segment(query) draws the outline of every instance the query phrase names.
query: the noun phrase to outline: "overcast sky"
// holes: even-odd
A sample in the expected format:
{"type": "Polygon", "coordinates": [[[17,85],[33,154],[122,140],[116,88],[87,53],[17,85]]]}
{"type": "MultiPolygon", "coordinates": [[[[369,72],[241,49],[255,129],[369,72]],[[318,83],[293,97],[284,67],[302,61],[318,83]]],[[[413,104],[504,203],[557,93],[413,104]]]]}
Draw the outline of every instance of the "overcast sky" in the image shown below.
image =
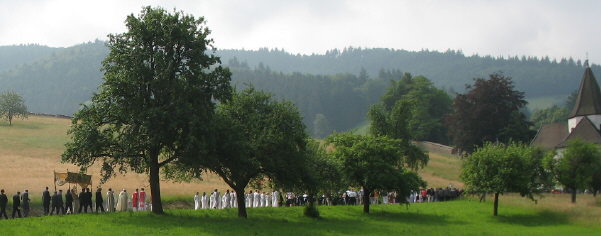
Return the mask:
{"type": "Polygon", "coordinates": [[[443,51],[447,49],[461,50],[468,55],[474,54],[500,56],[516,55],[547,56],[552,58],[571,57],[584,60],[588,51],[590,61],[601,64],[601,1],[592,0],[558,1],[549,0],[543,1],[512,0],[504,1],[462,1],[394,0],[388,1],[366,0],[333,1],[321,0],[293,1],[280,0],[238,1],[212,0],[140,1],[118,0],[89,1],[51,0],[24,0],[16,1],[0,0],[0,45],[7,45],[33,43],[59,47],[69,46],[97,39],[106,39],[106,34],[123,32],[125,16],[133,13],[137,15],[144,5],[161,6],[170,10],[174,8],[196,16],[204,16],[218,48],[255,49],[262,47],[281,48],[294,53],[322,53],[332,48],[357,47],[380,47],[411,50],[429,49],[443,51]]]}

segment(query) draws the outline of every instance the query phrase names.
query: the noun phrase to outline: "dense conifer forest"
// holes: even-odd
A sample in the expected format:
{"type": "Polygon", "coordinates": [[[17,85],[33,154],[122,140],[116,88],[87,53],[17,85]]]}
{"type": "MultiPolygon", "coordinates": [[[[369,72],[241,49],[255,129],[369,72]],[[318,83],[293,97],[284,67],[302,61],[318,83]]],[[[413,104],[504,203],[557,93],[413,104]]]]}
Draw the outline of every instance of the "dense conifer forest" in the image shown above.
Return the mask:
{"type": "MultiPolygon", "coordinates": [[[[512,77],[518,90],[523,91],[529,100],[544,100],[563,105],[566,97],[577,88],[583,72],[583,62],[579,60],[540,58],[521,56],[510,57],[468,56],[459,51],[450,50],[442,52],[424,50],[415,52],[402,50],[346,48],[341,50],[335,49],[322,54],[302,55],[275,49],[243,50],[218,50],[217,54],[222,57],[222,63],[230,67],[234,84],[240,89],[250,85],[274,94],[277,98],[291,100],[300,108],[306,125],[312,135],[322,137],[334,131],[347,131],[365,122],[370,105],[377,103],[393,80],[399,80],[405,72],[415,76],[422,75],[433,82],[435,86],[452,94],[464,92],[465,84],[471,83],[473,78],[486,76],[491,73],[500,72],[507,76],[512,77]]],[[[11,90],[21,94],[31,112],[71,115],[84,103],[89,100],[101,82],[102,73],[99,69],[102,61],[108,52],[103,41],[96,41],[65,48],[55,48],[37,45],[0,46],[0,91],[11,90]]],[[[595,74],[601,75],[601,66],[591,65],[595,74]]]]}

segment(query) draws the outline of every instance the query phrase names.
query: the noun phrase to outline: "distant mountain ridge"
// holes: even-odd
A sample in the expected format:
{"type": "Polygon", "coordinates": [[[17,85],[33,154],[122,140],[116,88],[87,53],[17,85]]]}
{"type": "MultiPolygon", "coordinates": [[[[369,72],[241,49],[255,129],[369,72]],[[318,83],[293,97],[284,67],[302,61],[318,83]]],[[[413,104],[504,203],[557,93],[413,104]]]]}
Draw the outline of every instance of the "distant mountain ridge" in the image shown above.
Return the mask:
{"type": "MultiPolygon", "coordinates": [[[[330,130],[344,131],[354,127],[365,120],[365,113],[371,104],[376,103],[387,87],[390,79],[398,79],[403,72],[426,76],[438,86],[448,91],[463,91],[464,85],[470,83],[473,77],[484,77],[491,73],[501,71],[514,78],[518,90],[525,91],[528,98],[543,98],[547,96],[566,96],[576,89],[584,70],[582,62],[569,59],[557,61],[529,57],[495,58],[488,56],[466,56],[457,51],[436,52],[427,50],[415,52],[402,50],[346,48],[342,50],[331,50],[324,54],[296,55],[280,50],[217,50],[224,64],[232,68],[234,86],[243,87],[252,82],[256,88],[270,92],[281,98],[290,100],[299,106],[308,129],[312,129],[318,117],[321,127],[325,121],[330,130]]],[[[103,41],[96,41],[65,48],[54,48],[37,45],[0,46],[0,91],[13,90],[23,95],[31,112],[40,113],[71,115],[78,110],[81,104],[89,100],[102,81],[101,62],[109,52],[103,41]]],[[[601,75],[601,66],[591,65],[595,74],[601,75]]]]}

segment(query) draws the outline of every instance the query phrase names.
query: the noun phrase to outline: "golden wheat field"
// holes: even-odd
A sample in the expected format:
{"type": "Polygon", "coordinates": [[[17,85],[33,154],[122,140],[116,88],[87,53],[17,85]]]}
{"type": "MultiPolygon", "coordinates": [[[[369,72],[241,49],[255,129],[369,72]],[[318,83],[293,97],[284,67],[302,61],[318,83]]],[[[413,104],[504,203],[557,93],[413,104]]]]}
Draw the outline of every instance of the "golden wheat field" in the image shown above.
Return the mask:
{"type": "MultiPolygon", "coordinates": [[[[70,119],[36,116],[31,116],[25,120],[14,120],[12,126],[8,126],[8,122],[0,121],[0,187],[6,190],[9,195],[28,189],[33,197],[38,197],[45,186],[53,187],[53,171],[61,172],[68,171],[79,171],[78,167],[73,165],[60,163],[60,156],[64,150],[64,145],[68,140],[67,131],[70,125],[70,119]]],[[[212,175],[206,177],[202,182],[190,183],[175,183],[168,181],[162,181],[161,188],[163,195],[192,195],[196,192],[209,192],[216,188],[225,190],[228,186],[216,176],[212,175]]],[[[125,176],[118,176],[101,185],[105,189],[111,188],[116,189],[126,188],[130,191],[142,187],[149,189],[148,181],[146,176],[128,172],[125,176]]],[[[100,183],[99,168],[92,168],[88,173],[92,175],[94,188],[100,183]]],[[[69,187],[65,185],[57,188],[65,190],[69,187]]]]}

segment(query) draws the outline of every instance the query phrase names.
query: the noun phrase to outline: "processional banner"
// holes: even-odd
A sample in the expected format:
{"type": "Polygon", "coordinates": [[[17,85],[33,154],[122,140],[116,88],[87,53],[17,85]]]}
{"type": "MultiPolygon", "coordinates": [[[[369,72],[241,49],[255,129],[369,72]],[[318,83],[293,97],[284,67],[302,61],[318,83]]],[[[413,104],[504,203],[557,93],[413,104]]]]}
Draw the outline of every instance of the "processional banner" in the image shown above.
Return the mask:
{"type": "Polygon", "coordinates": [[[87,186],[91,184],[91,175],[82,174],[78,173],[70,172],[62,173],[54,172],[54,180],[57,186],[62,186],[66,183],[71,183],[81,185],[82,189],[87,187],[87,186]]]}

